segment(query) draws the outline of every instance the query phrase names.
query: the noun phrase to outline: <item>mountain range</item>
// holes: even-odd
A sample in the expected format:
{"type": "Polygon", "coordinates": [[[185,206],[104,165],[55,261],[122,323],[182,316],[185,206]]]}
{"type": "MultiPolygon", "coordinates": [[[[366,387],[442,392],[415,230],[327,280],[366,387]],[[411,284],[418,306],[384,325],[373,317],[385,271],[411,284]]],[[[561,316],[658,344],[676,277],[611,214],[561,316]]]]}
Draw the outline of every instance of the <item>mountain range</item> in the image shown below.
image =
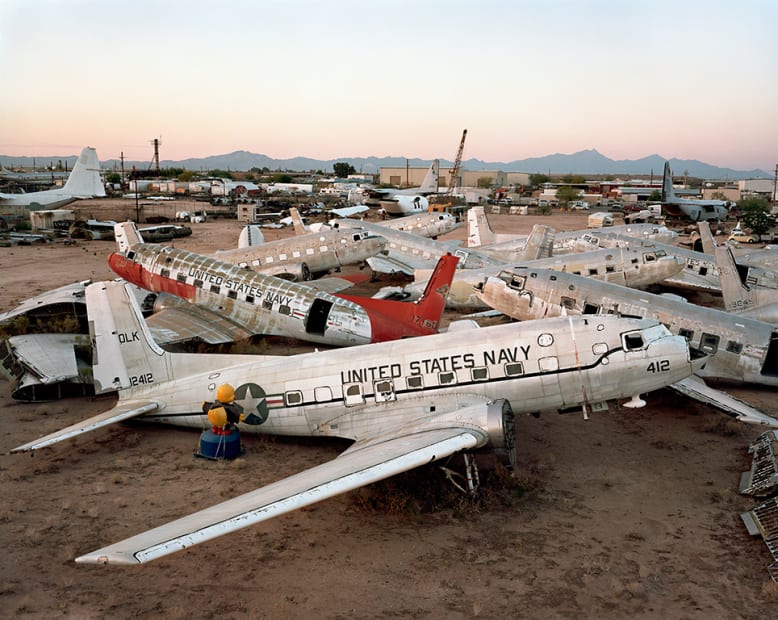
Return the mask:
{"type": "MultiPolygon", "coordinates": [[[[620,176],[639,175],[661,175],[665,161],[669,160],[674,176],[684,175],[711,180],[733,180],[757,178],[772,178],[771,174],[763,170],[737,170],[721,167],[695,160],[669,159],[656,154],[633,160],[613,160],[592,149],[569,154],[555,154],[506,162],[483,161],[476,159],[463,160],[462,166],[465,170],[474,171],[481,170],[551,174],[608,175],[620,176]]],[[[426,159],[398,157],[347,157],[325,160],[302,157],[286,159],[276,159],[263,154],[241,150],[226,154],[180,160],[160,160],[161,168],[175,167],[196,171],[218,170],[247,171],[253,168],[275,171],[320,171],[331,173],[336,162],[347,162],[359,172],[376,175],[382,167],[428,167],[432,160],[426,159]]],[[[18,157],[0,155],[0,163],[7,167],[12,166],[32,167],[34,160],[40,167],[67,161],[67,168],[71,168],[78,156],[18,157]]],[[[149,162],[125,161],[125,171],[135,167],[142,170],[151,168],[149,162]]],[[[105,169],[120,169],[120,162],[115,159],[100,161],[105,169]]],[[[453,167],[453,161],[440,159],[441,170],[453,167]]]]}

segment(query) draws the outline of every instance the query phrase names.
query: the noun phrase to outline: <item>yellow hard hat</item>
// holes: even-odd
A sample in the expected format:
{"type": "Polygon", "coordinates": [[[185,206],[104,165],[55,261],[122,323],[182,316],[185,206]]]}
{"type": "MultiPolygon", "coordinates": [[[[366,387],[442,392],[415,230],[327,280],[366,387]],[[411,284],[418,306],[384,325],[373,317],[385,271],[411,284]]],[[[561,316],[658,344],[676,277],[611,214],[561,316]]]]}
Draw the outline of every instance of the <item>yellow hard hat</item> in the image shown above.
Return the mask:
{"type": "Polygon", "coordinates": [[[235,397],[234,389],[231,385],[226,383],[218,386],[216,393],[216,398],[221,402],[229,403],[233,401],[235,397]]]}
{"type": "Polygon", "coordinates": [[[228,420],[226,410],[222,407],[213,407],[208,412],[208,419],[212,426],[219,428],[226,426],[228,420]]]}

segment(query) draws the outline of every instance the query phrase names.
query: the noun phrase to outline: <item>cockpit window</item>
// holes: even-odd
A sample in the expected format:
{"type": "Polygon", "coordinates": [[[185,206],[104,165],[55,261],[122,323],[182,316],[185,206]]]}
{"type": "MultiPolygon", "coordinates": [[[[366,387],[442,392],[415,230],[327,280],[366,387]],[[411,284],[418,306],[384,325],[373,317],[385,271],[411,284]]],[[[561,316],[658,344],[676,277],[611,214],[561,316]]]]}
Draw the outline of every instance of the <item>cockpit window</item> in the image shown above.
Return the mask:
{"type": "Polygon", "coordinates": [[[635,351],[643,349],[645,347],[645,343],[642,334],[639,332],[631,332],[623,335],[623,346],[626,351],[635,351]]]}

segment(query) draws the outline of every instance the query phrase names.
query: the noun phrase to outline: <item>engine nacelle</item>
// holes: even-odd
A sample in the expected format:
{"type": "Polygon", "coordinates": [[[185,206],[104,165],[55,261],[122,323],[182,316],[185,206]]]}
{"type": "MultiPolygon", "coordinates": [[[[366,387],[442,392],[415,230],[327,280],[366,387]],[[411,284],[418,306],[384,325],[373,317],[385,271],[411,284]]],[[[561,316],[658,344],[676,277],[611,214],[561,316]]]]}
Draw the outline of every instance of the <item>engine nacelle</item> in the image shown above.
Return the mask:
{"type": "Polygon", "coordinates": [[[507,467],[512,468],[516,465],[517,457],[515,439],[515,417],[509,402],[504,399],[498,399],[487,404],[487,431],[489,438],[489,442],[484,450],[492,452],[500,463],[507,467]]]}

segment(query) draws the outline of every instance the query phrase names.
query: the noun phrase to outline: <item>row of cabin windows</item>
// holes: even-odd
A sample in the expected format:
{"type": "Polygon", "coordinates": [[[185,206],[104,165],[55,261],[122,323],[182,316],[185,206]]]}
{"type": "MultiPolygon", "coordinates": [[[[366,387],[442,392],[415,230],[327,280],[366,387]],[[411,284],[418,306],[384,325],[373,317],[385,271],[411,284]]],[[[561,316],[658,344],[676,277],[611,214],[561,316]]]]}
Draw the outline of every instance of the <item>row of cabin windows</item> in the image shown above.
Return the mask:
{"type": "MultiPolygon", "coordinates": [[[[374,382],[374,396],[377,402],[384,402],[396,400],[394,381],[389,379],[385,379],[374,382]]],[[[365,399],[361,383],[347,383],[342,386],[345,404],[351,406],[364,403],[365,399]]],[[[284,392],[284,401],[286,406],[298,406],[302,404],[303,400],[302,392],[298,390],[284,392]]],[[[488,381],[490,377],[488,367],[478,367],[470,369],[470,381],[488,381]]],[[[413,375],[405,378],[407,389],[414,390],[422,390],[425,386],[423,375],[413,375]]],[[[316,402],[327,402],[332,400],[332,392],[328,386],[314,388],[314,397],[316,402]]],[[[540,371],[549,372],[558,370],[558,359],[554,357],[546,357],[539,360],[540,371]]],[[[504,371],[507,377],[524,375],[523,363],[518,362],[504,364],[504,371]]],[[[452,371],[438,373],[438,385],[447,386],[455,385],[457,381],[456,373],[452,371]]]]}
{"type": "MultiPolygon", "coordinates": [[[[262,308],[266,310],[272,310],[273,304],[271,300],[258,298],[252,295],[247,294],[244,298],[247,303],[255,304],[261,300],[262,308]]],[[[292,307],[282,304],[278,308],[279,314],[292,315],[292,307]]],[[[202,289],[204,284],[203,280],[195,279],[191,284],[196,288],[202,289]]],[[[230,299],[238,299],[238,293],[233,290],[227,290],[227,297],[230,299]]],[[[216,294],[220,294],[221,287],[217,285],[210,285],[209,291],[216,294]]],[[[186,283],[186,275],[182,272],[177,275],[177,281],[181,283],[186,283]]],[[[169,269],[161,269],[161,276],[168,279],[170,275],[169,269]]]]}
{"type": "MultiPolygon", "coordinates": [[[[251,267],[257,267],[262,265],[262,259],[256,258],[250,261],[251,267]]],[[[305,248],[305,256],[313,256],[316,252],[316,248],[305,248]]],[[[322,254],[330,251],[330,247],[326,245],[320,245],[318,251],[322,254]]],[[[298,250],[294,250],[291,254],[293,259],[298,259],[302,257],[302,253],[298,250]]],[[[289,259],[288,253],[281,253],[277,256],[279,261],[285,261],[289,259]]],[[[271,264],[275,262],[275,257],[271,256],[264,257],[265,264],[271,264]]],[[[358,241],[365,235],[359,234],[355,234],[353,237],[353,241],[358,241]]],[[[339,242],[342,246],[348,245],[348,240],[342,237],[339,242]]],[[[242,267],[248,267],[249,263],[243,262],[238,264],[242,267]]]]}

